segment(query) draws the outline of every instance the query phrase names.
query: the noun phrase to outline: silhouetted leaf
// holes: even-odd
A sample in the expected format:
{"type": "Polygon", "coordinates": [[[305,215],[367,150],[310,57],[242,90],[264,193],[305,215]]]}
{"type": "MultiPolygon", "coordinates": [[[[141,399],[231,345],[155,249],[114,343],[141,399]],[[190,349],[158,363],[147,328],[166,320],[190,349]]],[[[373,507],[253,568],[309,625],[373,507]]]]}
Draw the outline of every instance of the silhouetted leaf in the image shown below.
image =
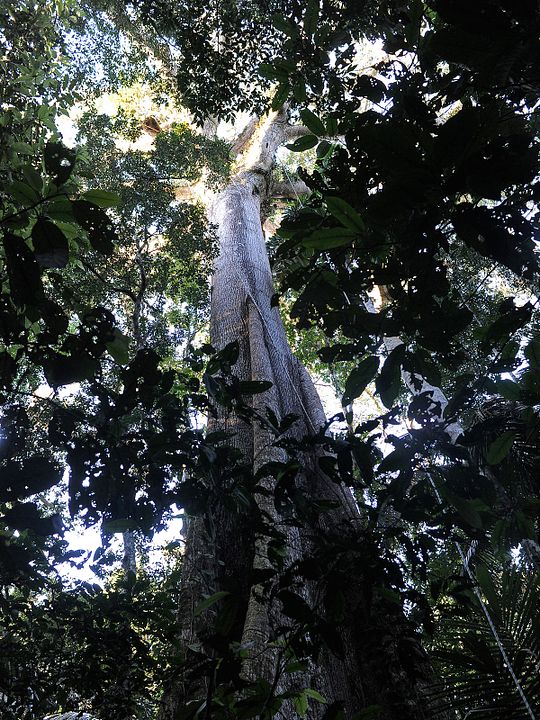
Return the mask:
{"type": "Polygon", "coordinates": [[[401,383],[401,367],[405,354],[405,345],[399,345],[392,350],[386,359],[376,380],[376,389],[382,401],[387,408],[391,408],[400,391],[401,383]]]}
{"type": "Polygon", "coordinates": [[[63,232],[54,223],[42,218],[38,218],[32,230],[31,236],[34,247],[34,254],[40,266],[46,268],[61,268],[65,267],[68,261],[68,242],[63,232]]]}
{"type": "Polygon", "coordinates": [[[303,26],[305,33],[309,36],[313,35],[317,28],[317,23],[319,16],[319,0],[308,0],[303,18],[303,26]]]}
{"type": "Polygon", "coordinates": [[[84,200],[77,200],[72,205],[75,216],[80,225],[87,231],[91,245],[98,252],[105,255],[112,254],[117,238],[113,223],[103,210],[95,205],[84,200]]]}
{"type": "Polygon", "coordinates": [[[321,137],[326,134],[326,129],[324,124],[313,112],[308,109],[304,109],[300,111],[300,116],[303,123],[315,136],[321,137]]]}
{"type": "Polygon", "coordinates": [[[76,153],[73,149],[68,148],[60,142],[49,141],[46,146],[44,151],[45,167],[47,172],[55,177],[55,181],[56,185],[61,185],[68,180],[74,168],[76,157],[76,153]]]}
{"type": "Polygon", "coordinates": [[[70,356],[55,354],[51,357],[43,361],[43,366],[46,379],[49,384],[53,387],[57,387],[90,379],[96,374],[100,366],[99,361],[95,358],[85,353],[78,353],[80,354],[70,356]]]}
{"type": "Polygon", "coordinates": [[[288,99],[290,92],[290,85],[287,83],[281,83],[278,87],[273,97],[271,106],[272,110],[276,111],[280,109],[288,99]]]}
{"type": "Polygon", "coordinates": [[[285,145],[288,149],[294,152],[300,152],[308,150],[314,147],[319,142],[317,137],[314,135],[305,135],[298,138],[292,143],[285,145]]]}
{"type": "Polygon", "coordinates": [[[5,523],[10,527],[19,530],[30,530],[40,536],[46,536],[62,532],[62,522],[59,514],[55,514],[45,517],[43,517],[35,503],[14,503],[10,509],[5,509],[0,517],[0,523],[5,523]]]}
{"type": "Polygon", "coordinates": [[[307,237],[302,240],[302,245],[308,248],[320,250],[329,250],[351,244],[351,243],[357,236],[356,232],[347,228],[323,228],[313,232],[307,237]]]}
{"type": "Polygon", "coordinates": [[[369,383],[372,381],[376,374],[379,366],[379,358],[375,356],[369,356],[360,362],[351,372],[346,382],[344,395],[342,401],[342,405],[347,405],[353,400],[361,395],[369,383]]]}
{"type": "Polygon", "coordinates": [[[273,383],[268,381],[241,381],[239,384],[239,389],[242,394],[246,394],[250,395],[262,393],[270,389],[273,385],[273,383]]]}
{"type": "Polygon", "coordinates": [[[103,208],[113,207],[119,204],[121,198],[115,193],[98,189],[94,189],[85,192],[80,196],[82,200],[92,204],[93,205],[103,208]]]}
{"type": "Polygon", "coordinates": [[[43,297],[43,289],[40,270],[34,255],[22,238],[6,232],[3,240],[12,299],[17,305],[34,305],[43,297]]]}
{"type": "Polygon", "coordinates": [[[22,499],[50,488],[59,483],[63,473],[52,460],[43,456],[32,456],[20,462],[11,460],[0,467],[0,497],[4,500],[22,499]]]}

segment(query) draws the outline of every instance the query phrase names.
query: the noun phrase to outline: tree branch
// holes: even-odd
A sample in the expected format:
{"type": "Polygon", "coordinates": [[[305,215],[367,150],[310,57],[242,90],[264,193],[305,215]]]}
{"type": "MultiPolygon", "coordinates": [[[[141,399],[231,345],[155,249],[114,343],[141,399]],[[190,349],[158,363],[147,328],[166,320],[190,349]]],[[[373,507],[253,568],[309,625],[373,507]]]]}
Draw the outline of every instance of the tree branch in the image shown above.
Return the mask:
{"type": "Polygon", "coordinates": [[[217,137],[217,130],[219,122],[217,118],[213,116],[208,116],[204,121],[202,126],[201,133],[204,137],[211,139],[217,137]]]}
{"type": "Polygon", "coordinates": [[[310,190],[306,184],[301,180],[289,180],[287,181],[277,182],[273,183],[271,193],[271,198],[280,198],[295,199],[300,195],[305,195],[310,193],[310,190]]]}
{"type": "Polygon", "coordinates": [[[287,141],[295,140],[306,135],[311,134],[311,131],[306,127],[302,125],[294,125],[286,124],[284,130],[287,141]]]}
{"type": "Polygon", "coordinates": [[[232,145],[232,150],[235,155],[240,154],[246,147],[255,132],[259,119],[253,116],[235,139],[232,145]]]}
{"type": "Polygon", "coordinates": [[[128,288],[115,286],[110,284],[108,280],[102,275],[89,263],[83,259],[81,261],[84,267],[88,270],[106,286],[115,291],[124,294],[130,298],[134,303],[136,300],[136,295],[130,290],[128,288]]]}

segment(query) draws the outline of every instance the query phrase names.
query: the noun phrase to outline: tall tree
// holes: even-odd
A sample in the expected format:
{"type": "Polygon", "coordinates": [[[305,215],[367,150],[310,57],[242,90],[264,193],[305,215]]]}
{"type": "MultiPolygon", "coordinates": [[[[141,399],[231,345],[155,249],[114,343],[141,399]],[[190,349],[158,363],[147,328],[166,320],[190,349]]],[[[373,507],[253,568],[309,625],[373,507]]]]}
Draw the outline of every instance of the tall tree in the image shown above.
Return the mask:
{"type": "MultiPolygon", "coordinates": [[[[433,675],[419,644],[415,616],[429,629],[427,586],[429,557],[442,541],[493,543],[511,526],[496,515],[493,477],[468,449],[475,441],[471,409],[488,395],[532,396],[519,408],[521,433],[528,440],[537,423],[537,386],[500,377],[523,363],[537,367],[534,333],[536,300],[482,295],[485,307],[474,313],[474,294],[458,276],[467,262],[485,273],[513,273],[512,285],[530,296],[539,271],[529,220],[536,207],[535,96],[537,8],[483,0],[473,9],[445,0],[348,4],[335,0],[299,2],[147,3],[142,0],[124,5],[106,1],[84,6],[82,32],[128,33],[145,65],[168,75],[161,86],[158,72],[149,73],[157,95],[171,90],[207,130],[239,108],[258,114],[234,146],[238,164],[231,182],[207,204],[221,244],[213,284],[211,324],[212,345],[195,351],[191,368],[202,371],[201,356],[212,353],[203,377],[212,405],[206,437],[187,426],[190,403],[203,404],[195,379],[177,371],[166,353],[167,323],[159,322],[161,338],[141,333],[140,293],[150,260],[145,235],[177,209],[167,196],[155,206],[159,219],[142,212],[146,200],[129,169],[132,159],[158,184],[163,155],[133,156],[107,169],[129,200],[118,210],[99,210],[116,202],[110,193],[80,193],[80,183],[65,184],[75,168],[75,155],[55,141],[31,150],[29,167],[17,165],[2,217],[7,318],[1,331],[19,341],[12,351],[22,367],[31,370],[30,397],[43,377],[54,389],[75,381],[86,383],[74,402],[53,399],[47,430],[31,442],[18,439],[1,469],[16,476],[2,497],[7,550],[21,542],[14,530],[55,532],[52,520],[41,518],[37,504],[13,502],[61,481],[49,455],[65,451],[70,470],[70,510],[115,532],[137,526],[150,531],[172,501],[183,506],[190,517],[174,658],[161,708],[161,717],[427,717],[432,713],[425,689],[433,675]],[[292,314],[304,328],[317,322],[329,338],[321,359],[353,363],[343,397],[349,432],[333,436],[305,368],[290,353],[279,314],[261,225],[273,195],[293,194],[311,190],[281,225],[277,258],[283,286],[297,292],[292,314]],[[306,185],[275,182],[273,171],[277,148],[287,141],[294,152],[317,147],[313,172],[299,172],[306,185]],[[350,404],[373,382],[386,411],[355,428],[350,404]],[[366,73],[358,69],[358,44],[369,37],[384,44],[384,58],[366,73]],[[60,273],[75,256],[107,290],[107,308],[72,267],[60,273]],[[136,278],[137,289],[118,295],[109,278],[136,278]],[[376,314],[365,309],[375,291],[387,300],[376,314]],[[37,461],[44,462],[47,477],[29,483],[37,461]],[[111,220],[130,228],[119,246],[111,220]],[[289,125],[285,100],[306,126],[289,125]],[[135,330],[135,349],[116,325],[135,330]],[[58,287],[63,305],[46,301],[58,287]],[[133,238],[140,271],[130,264],[133,238]],[[271,84],[273,113],[264,112],[271,84]],[[451,428],[466,429],[458,444],[451,428]]],[[[520,538],[538,539],[538,506],[517,495],[520,538]]],[[[487,465],[503,461],[517,437],[507,432],[489,442],[487,465]]],[[[144,124],[156,134],[156,148],[180,148],[151,118],[144,124]]],[[[13,389],[13,354],[5,353],[7,398],[13,389]]],[[[107,82],[118,83],[110,55],[103,67],[107,82]]],[[[192,141],[191,154],[205,141],[192,141]]]]}
{"type": "MultiPolygon", "coordinates": [[[[357,558],[367,552],[376,553],[374,542],[363,533],[361,517],[350,489],[323,472],[326,419],[318,395],[306,370],[289,350],[279,311],[272,301],[274,293],[261,216],[277,189],[272,175],[278,147],[308,134],[308,128],[289,124],[285,109],[250,124],[243,136],[237,174],[211,204],[210,219],[217,226],[220,248],[212,283],[210,340],[234,368],[237,395],[253,394],[248,418],[235,407],[217,408],[209,429],[222,434],[236,448],[251,477],[249,503],[253,516],[232,509],[229,494],[235,490],[223,477],[215,481],[214,505],[190,527],[186,550],[184,586],[188,646],[203,638],[212,649],[212,632],[242,648],[241,674],[269,696],[262,707],[263,715],[279,710],[282,717],[294,717],[300,704],[311,698],[308,717],[321,717],[325,701],[349,715],[374,705],[382,718],[428,717],[427,698],[422,698],[419,680],[429,678],[428,663],[418,647],[418,662],[404,663],[403,645],[416,643],[399,608],[380,597],[357,558]],[[222,624],[223,607],[212,626],[210,607],[195,624],[191,615],[206,594],[234,609],[234,622],[222,624]],[[306,646],[307,629],[324,634],[332,649],[306,646]],[[332,583],[338,584],[339,622],[330,630],[332,583]],[[286,448],[292,442],[310,437],[315,440],[291,457],[286,448]],[[276,539],[280,545],[279,563],[275,563],[276,539]],[[311,566],[316,557],[319,567],[315,575],[311,566]],[[328,558],[330,547],[338,554],[328,558]],[[350,574],[346,589],[344,574],[350,574]]],[[[175,688],[162,717],[175,718],[179,702],[195,710],[207,694],[207,703],[214,703],[209,677],[199,698],[193,698],[197,685],[182,680],[182,691],[175,688]]],[[[218,380],[208,378],[208,389],[218,399],[218,380]]]]}

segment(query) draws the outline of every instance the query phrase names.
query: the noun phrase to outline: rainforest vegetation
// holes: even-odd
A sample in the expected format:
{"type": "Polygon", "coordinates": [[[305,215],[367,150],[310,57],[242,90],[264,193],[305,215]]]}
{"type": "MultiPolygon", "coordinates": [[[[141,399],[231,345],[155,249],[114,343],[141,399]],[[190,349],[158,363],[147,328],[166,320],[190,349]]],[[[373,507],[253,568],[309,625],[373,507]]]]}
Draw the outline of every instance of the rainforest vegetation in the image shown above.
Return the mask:
{"type": "Polygon", "coordinates": [[[530,0],[0,0],[0,720],[428,720],[533,720],[540,717],[540,268],[538,248],[540,85],[540,8],[530,0]]]}

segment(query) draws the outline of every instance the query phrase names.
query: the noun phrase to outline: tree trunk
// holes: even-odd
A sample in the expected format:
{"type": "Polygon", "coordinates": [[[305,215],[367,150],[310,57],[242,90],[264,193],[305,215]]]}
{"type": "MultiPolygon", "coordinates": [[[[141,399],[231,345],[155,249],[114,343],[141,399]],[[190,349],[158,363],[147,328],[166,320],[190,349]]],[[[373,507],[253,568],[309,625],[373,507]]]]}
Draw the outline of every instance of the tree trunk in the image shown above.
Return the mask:
{"type": "MultiPolygon", "coordinates": [[[[423,719],[430,715],[420,689],[429,673],[429,666],[399,606],[377,593],[376,585],[384,585],[385,566],[363,524],[350,489],[329,479],[320,469],[315,449],[298,458],[301,468],[293,489],[299,496],[295,518],[276,509],[273,496],[274,482],[270,477],[259,480],[260,493],[256,495],[259,516],[273,527],[271,535],[227,502],[227,488],[221,488],[203,517],[193,519],[188,533],[183,582],[182,642],[194,648],[200,643],[215,650],[217,641],[209,635],[209,611],[194,619],[193,611],[203,596],[225,589],[235,600],[235,617],[226,640],[240,642],[245,649],[240,676],[247,680],[263,679],[275,694],[313,688],[329,702],[343,708],[346,719],[367,706],[379,705],[381,720],[423,719]],[[284,612],[278,579],[270,592],[260,584],[261,571],[272,569],[271,552],[276,537],[283,539],[287,551],[282,570],[293,578],[286,588],[313,609],[327,644],[303,671],[283,674],[284,645],[271,642],[297,630],[296,641],[309,645],[308,633],[302,638],[302,623],[284,612]],[[312,561],[311,573],[294,574],[296,562],[312,561]],[[328,508],[320,513],[312,508],[317,504],[328,508]],[[332,596],[339,606],[339,611],[332,610],[332,596]]],[[[260,214],[272,194],[271,172],[278,146],[306,132],[303,128],[289,126],[282,111],[252,126],[249,139],[243,138],[240,170],[213,203],[209,217],[218,229],[220,248],[212,284],[211,315],[211,342],[218,350],[237,340],[240,354],[233,371],[242,380],[272,381],[270,390],[253,396],[253,409],[264,415],[269,407],[279,420],[293,413],[298,419],[289,434],[298,438],[317,433],[326,420],[317,392],[305,368],[290,351],[278,309],[271,306],[273,287],[260,214]]],[[[288,460],[284,450],[274,446],[275,437],[259,423],[245,421],[221,408],[211,427],[234,434],[231,440],[255,475],[267,462],[288,460]]],[[[188,654],[186,669],[165,696],[161,720],[172,720],[178,707],[196,699],[210,701],[217,673],[209,674],[204,688],[193,669],[197,658],[188,654]]],[[[286,720],[299,716],[292,703],[285,701],[276,716],[286,720]]],[[[327,706],[310,701],[307,718],[321,718],[327,706]]]]}

